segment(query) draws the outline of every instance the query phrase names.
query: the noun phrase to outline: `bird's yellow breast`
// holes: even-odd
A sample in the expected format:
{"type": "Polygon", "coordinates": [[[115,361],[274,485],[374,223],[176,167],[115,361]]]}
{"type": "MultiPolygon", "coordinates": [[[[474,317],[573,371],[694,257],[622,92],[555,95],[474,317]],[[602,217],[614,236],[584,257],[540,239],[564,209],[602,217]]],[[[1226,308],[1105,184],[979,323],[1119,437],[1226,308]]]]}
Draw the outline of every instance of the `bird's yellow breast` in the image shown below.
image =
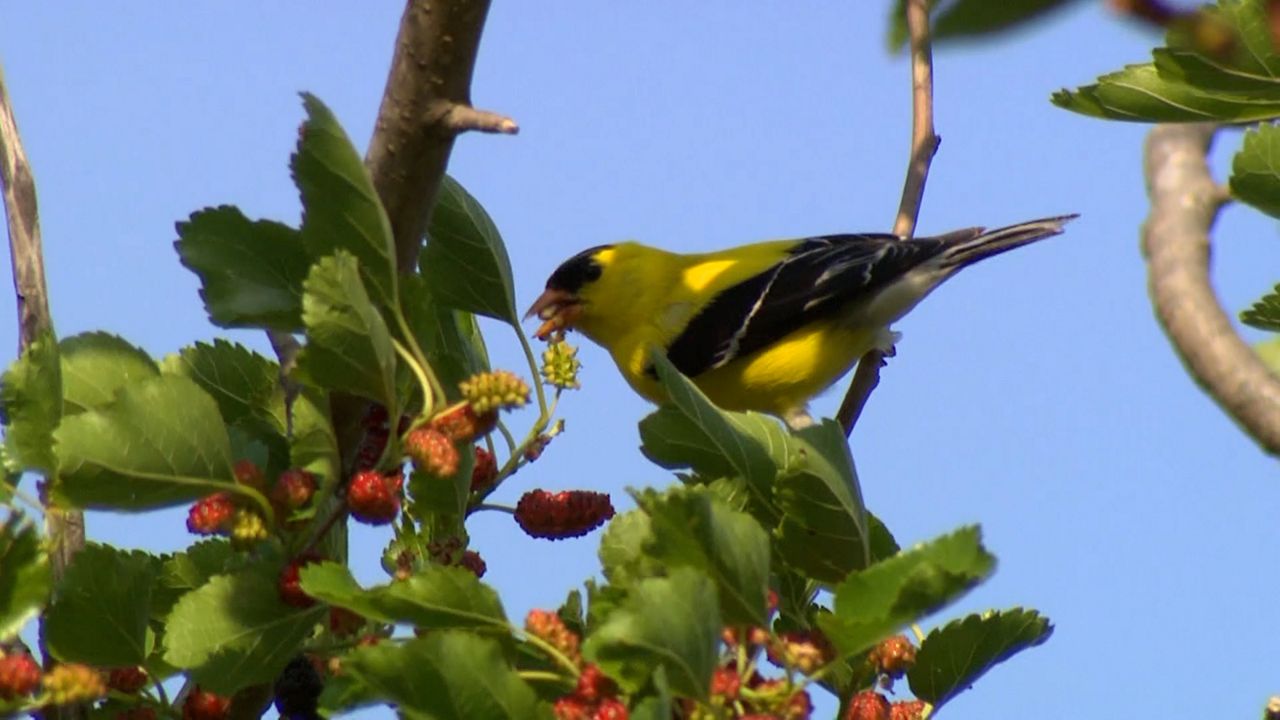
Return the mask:
{"type": "MultiPolygon", "coordinates": [[[[754,410],[781,415],[805,405],[809,399],[820,393],[849,371],[861,356],[873,347],[877,336],[876,328],[850,328],[837,317],[797,329],[774,344],[693,378],[693,382],[720,408],[736,411],[754,410]]],[[[613,357],[628,382],[639,394],[656,403],[664,402],[665,394],[659,382],[645,370],[649,368],[648,349],[638,336],[636,342],[614,347],[613,357]]]]}

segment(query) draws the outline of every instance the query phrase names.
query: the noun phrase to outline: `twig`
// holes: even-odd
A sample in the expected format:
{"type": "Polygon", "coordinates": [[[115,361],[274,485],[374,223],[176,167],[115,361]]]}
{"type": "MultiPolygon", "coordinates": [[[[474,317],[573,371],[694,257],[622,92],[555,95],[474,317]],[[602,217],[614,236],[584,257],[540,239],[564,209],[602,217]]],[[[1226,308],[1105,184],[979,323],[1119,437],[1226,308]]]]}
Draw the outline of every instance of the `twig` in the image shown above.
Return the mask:
{"type": "MultiPolygon", "coordinates": [[[[913,236],[930,166],[940,141],[934,130],[932,61],[928,0],[908,0],[906,10],[911,52],[913,119],[910,157],[899,208],[892,231],[905,239],[913,236]]],[[[837,417],[847,436],[851,433],[867,401],[879,382],[880,370],[889,354],[878,348],[866,353],[859,361],[854,377],[837,413],[837,417]]]]}
{"type": "MultiPolygon", "coordinates": [[[[18,314],[20,353],[41,336],[52,336],[53,331],[45,277],[35,183],[21,140],[2,71],[0,68],[0,177],[10,245],[10,251],[18,314]]],[[[83,512],[56,509],[45,502],[45,529],[51,549],[51,564],[55,583],[61,579],[75,554],[84,546],[85,530],[83,512]]],[[[48,717],[57,718],[83,717],[82,708],[67,707],[52,712],[48,717]]],[[[42,622],[41,637],[43,646],[44,629],[42,622]]],[[[46,663],[51,657],[44,652],[46,663]]]]}
{"type": "Polygon", "coordinates": [[[480,38],[490,0],[410,0],[402,17],[392,64],[366,160],[375,186],[390,219],[396,241],[398,266],[403,271],[413,268],[455,137],[466,129],[513,134],[519,129],[512,119],[471,107],[470,86],[480,38]]]}
{"type": "Polygon", "coordinates": [[[1147,261],[1149,289],[1156,316],[1194,381],[1268,453],[1280,456],[1280,381],[1239,336],[1212,289],[1209,277],[1210,229],[1226,197],[1210,174],[1206,159],[1215,128],[1207,124],[1155,126],[1146,143],[1145,173],[1152,206],[1142,232],[1142,249],[1147,261]]]}

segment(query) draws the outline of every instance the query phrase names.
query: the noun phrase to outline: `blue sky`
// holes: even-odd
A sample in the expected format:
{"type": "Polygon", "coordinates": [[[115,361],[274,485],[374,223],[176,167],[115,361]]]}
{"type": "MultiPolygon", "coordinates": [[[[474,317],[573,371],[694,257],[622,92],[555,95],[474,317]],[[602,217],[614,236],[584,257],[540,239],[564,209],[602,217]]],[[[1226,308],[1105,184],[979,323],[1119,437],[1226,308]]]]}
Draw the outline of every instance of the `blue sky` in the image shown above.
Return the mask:
{"type": "MultiPolygon", "coordinates": [[[[1088,120],[1051,107],[1049,93],[1146,57],[1155,36],[1088,1],[1000,41],[937,50],[937,126],[943,140],[928,186],[919,228],[924,233],[1079,211],[1066,235],[972,268],[940,290],[897,327],[905,336],[851,442],[868,503],[906,545],[978,521],[1000,563],[996,577],[938,619],[988,607],[1033,606],[1052,616],[1058,629],[1049,643],[994,671],[946,710],[946,717],[1251,717],[1277,686],[1272,641],[1280,635],[1277,514],[1280,494],[1275,468],[1188,379],[1151,315],[1137,237],[1147,209],[1139,163],[1145,127],[1088,120]]],[[[498,2],[490,14],[472,92],[476,104],[511,114],[523,128],[518,137],[467,136],[459,140],[449,169],[485,204],[509,244],[521,303],[531,302],[558,261],[587,246],[630,237],[676,250],[711,249],[765,238],[888,229],[896,212],[910,123],[907,63],[884,50],[887,3],[605,3],[563,0],[557,3],[498,2]]],[[[62,336],[99,328],[121,334],[157,357],[219,332],[204,319],[195,277],[177,265],[173,222],[206,205],[238,203],[248,214],[296,222],[299,206],[286,169],[306,89],[328,102],[360,147],[367,143],[389,60],[401,3],[226,3],[207,0],[177,4],[9,3],[0,8],[0,57],[37,179],[54,318],[62,336]]],[[[584,388],[561,402],[569,431],[496,498],[512,502],[530,487],[607,489],[624,506],[622,488],[670,482],[639,455],[636,423],[650,408],[630,393],[602,350],[584,347],[584,388]]],[[[559,603],[568,589],[595,572],[597,537],[556,543],[530,541],[503,515],[474,521],[471,531],[512,616],[559,603]]],[[[1230,207],[1217,223],[1214,279],[1226,307],[1238,311],[1280,279],[1280,244],[1274,223],[1243,207],[1230,207]]],[[[92,514],[91,537],[163,551],[187,544],[181,510],[148,518],[92,514]]],[[[362,578],[375,582],[385,532],[360,530],[351,550],[362,578]]],[[[518,370],[524,366],[510,331],[489,327],[494,362],[518,370]]],[[[1214,152],[1220,178],[1239,136],[1228,131],[1214,152]]],[[[16,338],[11,297],[0,308],[0,337],[16,338]]],[[[232,338],[267,352],[260,335],[235,332],[232,338]]],[[[834,390],[814,407],[829,415],[841,395],[834,390]]]]}

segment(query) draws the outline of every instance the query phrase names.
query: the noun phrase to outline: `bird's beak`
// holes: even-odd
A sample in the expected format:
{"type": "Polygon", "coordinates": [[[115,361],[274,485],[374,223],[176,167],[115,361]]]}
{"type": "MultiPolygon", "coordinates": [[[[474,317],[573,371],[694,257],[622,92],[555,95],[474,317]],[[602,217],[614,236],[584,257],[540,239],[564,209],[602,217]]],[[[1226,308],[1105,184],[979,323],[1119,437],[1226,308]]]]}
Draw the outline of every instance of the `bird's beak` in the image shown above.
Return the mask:
{"type": "Polygon", "coordinates": [[[563,290],[548,288],[538,297],[525,315],[526,319],[535,315],[544,321],[533,335],[540,340],[545,340],[554,332],[571,328],[582,311],[581,301],[573,294],[563,290]]]}

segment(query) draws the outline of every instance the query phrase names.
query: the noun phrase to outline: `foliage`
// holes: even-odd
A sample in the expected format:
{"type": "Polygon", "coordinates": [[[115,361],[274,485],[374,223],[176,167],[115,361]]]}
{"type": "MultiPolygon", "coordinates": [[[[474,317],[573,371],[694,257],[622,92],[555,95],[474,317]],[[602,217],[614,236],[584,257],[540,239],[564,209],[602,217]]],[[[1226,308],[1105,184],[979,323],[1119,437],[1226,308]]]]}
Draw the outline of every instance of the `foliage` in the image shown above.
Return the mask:
{"type": "MultiPolygon", "coordinates": [[[[468,548],[467,520],[507,478],[537,457],[562,426],[552,420],[558,393],[576,385],[576,364],[563,364],[550,391],[535,385],[537,416],[521,440],[495,452],[486,437],[503,421],[498,410],[528,401],[530,388],[511,372],[491,372],[475,314],[505,322],[522,344],[511,270],[498,228],[472,194],[446,178],[418,269],[398,274],[387,217],[357,154],[333,115],[315,97],[303,96],[307,116],[291,167],[304,205],[301,228],[246,217],[234,206],[202,209],[177,226],[179,258],[201,279],[201,298],[214,325],[298,334],[302,352],[286,367],[224,339],[194,344],[158,362],[120,338],[100,333],[36,341],[7,371],[4,384],[6,470],[43,474],[53,503],[131,513],[190,503],[188,529],[207,538],[165,557],[90,544],[54,588],[35,527],[12,512],[0,531],[0,634],[4,640],[43,609],[51,657],[68,667],[140,668],[156,682],[178,677],[200,688],[189,701],[220,708],[220,698],[321,667],[324,690],[316,701],[328,713],[384,702],[411,718],[546,718],[571,708],[665,719],[678,709],[722,716],[752,712],[808,716],[809,691],[822,686],[843,698],[875,687],[883,671],[866,664],[867,651],[908,625],[922,621],[986,579],[995,563],[971,526],[902,552],[887,528],[866,509],[844,434],[832,420],[795,433],[766,416],[721,411],[658,353],[653,364],[672,401],[640,422],[642,452],[662,468],[680,471],[681,485],[634,490],[635,509],[616,517],[601,537],[600,558],[605,582],[588,582],[556,612],[534,612],[523,624],[509,618],[496,591],[482,582],[483,560],[468,548]],[[347,515],[391,527],[383,564],[391,581],[364,587],[347,569],[342,521],[347,515]],[[364,407],[358,427],[334,427],[331,407],[364,407]]],[[[911,687],[936,709],[996,663],[1048,637],[1047,623],[1029,610],[946,625],[926,639],[911,687]]],[[[606,497],[543,493],[525,507],[557,515],[543,524],[567,535],[584,533],[614,515],[606,497]]],[[[111,694],[99,712],[168,705],[170,696],[145,688],[140,695],[111,694]]],[[[5,699],[4,712],[36,708],[53,697],[36,694],[5,699]]],[[[542,375],[527,344],[531,379],[542,375]]]]}
{"type": "MultiPolygon", "coordinates": [[[[1280,218],[1280,129],[1272,123],[1280,117],[1280,84],[1275,80],[1280,68],[1280,8],[1265,0],[1218,0],[1218,4],[1171,17],[1164,46],[1153,49],[1153,60],[1101,76],[1096,83],[1055,93],[1052,102],[1062,107],[1089,116],[1124,121],[1248,123],[1240,147],[1234,156],[1228,184],[1232,197],[1272,217],[1280,218]]],[[[1280,332],[1280,295],[1273,290],[1240,314],[1241,322],[1265,330],[1280,332]]]]}

